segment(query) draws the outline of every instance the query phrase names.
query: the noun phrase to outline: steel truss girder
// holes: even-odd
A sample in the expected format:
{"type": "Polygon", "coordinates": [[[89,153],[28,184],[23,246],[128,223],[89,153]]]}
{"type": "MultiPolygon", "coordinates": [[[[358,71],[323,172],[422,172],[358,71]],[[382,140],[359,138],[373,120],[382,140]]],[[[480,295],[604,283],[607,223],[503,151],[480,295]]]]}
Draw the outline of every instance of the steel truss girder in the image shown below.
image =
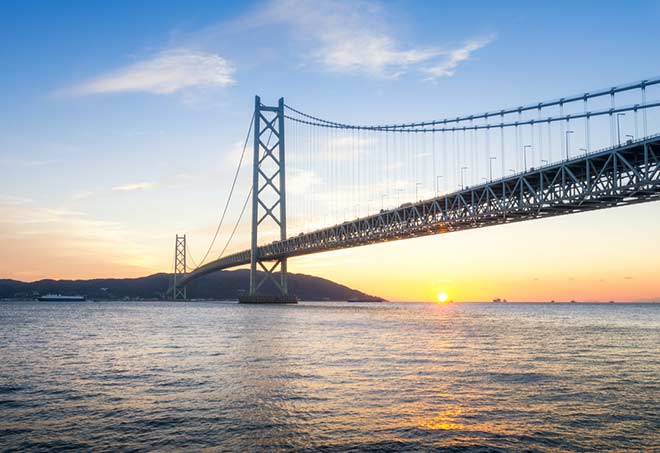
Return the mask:
{"type": "MultiPolygon", "coordinates": [[[[435,198],[404,206],[265,245],[258,248],[260,260],[281,260],[289,257],[384,242],[529,220],[652,201],[660,200],[660,136],[653,136],[638,141],[547,166],[435,198]]],[[[246,250],[208,264],[188,276],[193,278],[213,271],[250,263],[250,251],[246,250]]]]}

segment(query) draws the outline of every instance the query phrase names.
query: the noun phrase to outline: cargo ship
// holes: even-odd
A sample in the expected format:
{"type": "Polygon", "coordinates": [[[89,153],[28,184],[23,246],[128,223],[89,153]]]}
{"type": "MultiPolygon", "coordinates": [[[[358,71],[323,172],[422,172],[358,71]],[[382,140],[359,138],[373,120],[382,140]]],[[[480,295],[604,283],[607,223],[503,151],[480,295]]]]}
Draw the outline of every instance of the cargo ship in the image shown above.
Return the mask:
{"type": "Polygon", "coordinates": [[[57,294],[48,294],[43,296],[38,297],[37,301],[52,301],[69,302],[82,301],[86,301],[86,296],[68,296],[57,294]]]}

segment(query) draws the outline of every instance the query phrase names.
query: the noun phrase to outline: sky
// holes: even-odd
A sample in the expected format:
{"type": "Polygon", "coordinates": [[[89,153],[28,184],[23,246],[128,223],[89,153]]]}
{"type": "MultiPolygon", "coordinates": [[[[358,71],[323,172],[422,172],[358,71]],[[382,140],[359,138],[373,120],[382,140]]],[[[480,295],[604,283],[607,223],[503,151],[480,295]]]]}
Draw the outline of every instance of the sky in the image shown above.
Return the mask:
{"type": "MultiPolygon", "coordinates": [[[[50,278],[132,277],[171,270],[175,233],[186,233],[193,256],[204,256],[226,200],[257,94],[268,104],[281,98],[304,111],[351,123],[381,124],[456,116],[536,102],[660,75],[659,37],[660,4],[652,1],[504,2],[326,1],[273,0],[261,2],[76,1],[62,2],[6,1],[0,7],[0,87],[3,93],[0,110],[0,245],[5,251],[0,277],[28,281],[50,278]]],[[[481,301],[498,297],[516,300],[650,301],[660,299],[660,243],[657,239],[660,204],[641,205],[351,249],[289,260],[289,270],[321,276],[391,300],[434,300],[439,291],[458,301],[481,301]]],[[[227,222],[233,224],[250,185],[246,171],[240,179],[227,222]]],[[[246,247],[248,226],[243,225],[230,250],[246,247]]],[[[230,230],[225,227],[212,254],[217,255],[230,230]]]]}

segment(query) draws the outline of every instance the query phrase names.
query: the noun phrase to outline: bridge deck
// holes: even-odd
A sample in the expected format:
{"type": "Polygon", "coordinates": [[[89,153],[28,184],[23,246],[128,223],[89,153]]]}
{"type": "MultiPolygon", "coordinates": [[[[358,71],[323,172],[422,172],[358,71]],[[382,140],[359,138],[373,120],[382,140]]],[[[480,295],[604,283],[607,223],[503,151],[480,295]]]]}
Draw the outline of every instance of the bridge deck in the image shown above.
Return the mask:
{"type": "MultiPolygon", "coordinates": [[[[416,237],[580,212],[656,200],[660,200],[660,136],[653,136],[543,167],[430,199],[402,205],[379,213],[258,247],[258,256],[263,259],[276,259],[416,237]]],[[[205,274],[250,263],[250,250],[245,250],[211,262],[186,275],[177,285],[183,285],[205,274]]]]}

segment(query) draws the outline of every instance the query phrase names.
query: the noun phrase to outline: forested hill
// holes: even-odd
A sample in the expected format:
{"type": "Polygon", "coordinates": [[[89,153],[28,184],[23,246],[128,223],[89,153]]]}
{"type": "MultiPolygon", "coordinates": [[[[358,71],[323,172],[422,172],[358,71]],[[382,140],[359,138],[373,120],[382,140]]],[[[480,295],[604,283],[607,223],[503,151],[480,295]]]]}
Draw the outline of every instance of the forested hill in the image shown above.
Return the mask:
{"type": "MultiPolygon", "coordinates": [[[[32,298],[46,294],[83,295],[90,299],[98,300],[137,299],[155,299],[162,298],[164,291],[169,287],[172,278],[171,274],[160,273],[144,277],[119,279],[66,280],[41,280],[33,282],[24,282],[13,280],[0,280],[0,298],[32,298]]],[[[198,298],[228,300],[235,299],[249,288],[249,270],[240,269],[238,270],[217,272],[203,277],[191,283],[187,289],[188,298],[198,298]]],[[[301,300],[326,300],[339,301],[353,298],[383,300],[325,279],[308,275],[290,273],[288,281],[290,293],[297,296],[301,300]]],[[[262,292],[266,294],[274,294],[276,287],[269,281],[262,286],[262,292]]]]}

